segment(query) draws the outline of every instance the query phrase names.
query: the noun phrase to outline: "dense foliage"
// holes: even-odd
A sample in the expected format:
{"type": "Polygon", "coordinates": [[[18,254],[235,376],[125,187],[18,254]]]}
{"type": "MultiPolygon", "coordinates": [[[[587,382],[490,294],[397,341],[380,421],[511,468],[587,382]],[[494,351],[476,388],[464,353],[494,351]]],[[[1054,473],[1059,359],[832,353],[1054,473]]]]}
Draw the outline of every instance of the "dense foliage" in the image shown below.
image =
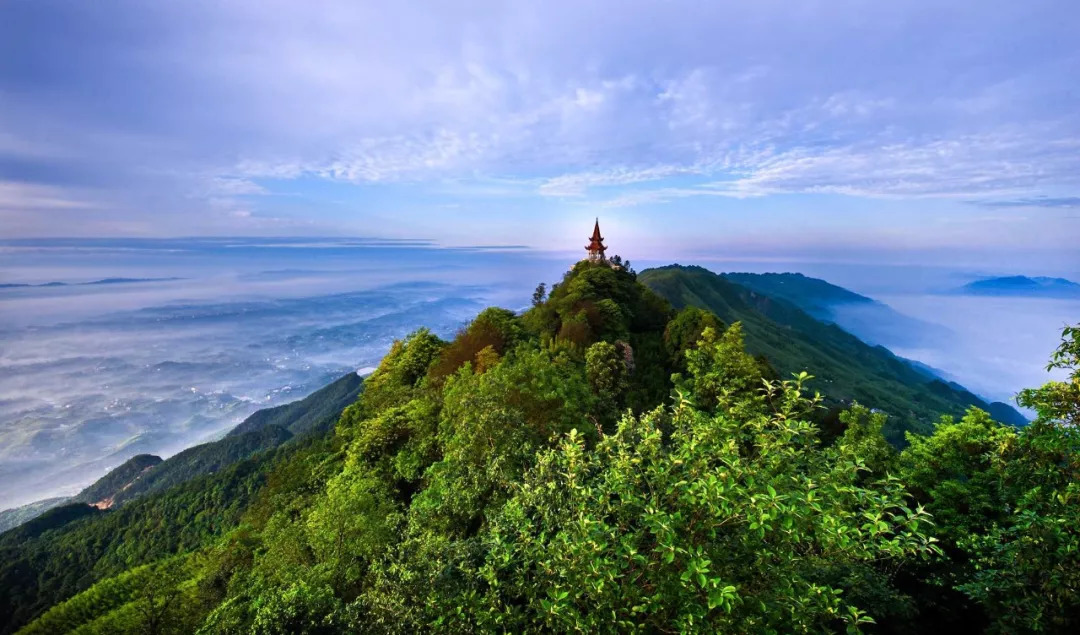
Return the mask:
{"type": "Polygon", "coordinates": [[[15,508],[7,509],[0,512],[0,533],[4,532],[20,525],[42,514],[47,511],[63,504],[69,501],[69,497],[55,497],[53,498],[45,499],[15,508]]]}
{"type": "Polygon", "coordinates": [[[109,500],[116,506],[153,492],[164,491],[172,487],[189,481],[201,475],[213,473],[261,451],[272,449],[288,441],[292,435],[283,427],[271,425],[238,435],[190,447],[149,469],[127,486],[120,489],[109,500]]]}
{"type": "Polygon", "coordinates": [[[754,356],[743,347],[752,327],[692,306],[676,312],[624,267],[582,262],[523,314],[487,309],[448,343],[423,329],[396,343],[333,428],[119,508],[40,526],[32,534],[0,536],[0,586],[13,627],[29,622],[24,632],[275,633],[416,632],[749,632],[982,630],[998,632],[1069,631],[1080,620],[1080,552],[1076,420],[1080,407],[1080,331],[1071,329],[1052,363],[1070,373],[1069,379],[1023,393],[1020,401],[1040,414],[1032,425],[1019,429],[997,423],[979,408],[941,419],[931,435],[910,434],[901,452],[883,436],[887,415],[856,404],[838,414],[828,431],[818,423],[823,399],[809,388],[823,384],[803,371],[780,379],[784,363],[754,356]]]}
{"type": "Polygon", "coordinates": [[[112,470],[108,474],[77,494],[71,501],[92,504],[100,502],[110,502],[120,493],[130,488],[135,481],[145,475],[148,470],[163,462],[160,457],[148,454],[140,454],[130,458],[118,467],[112,470]]]}
{"type": "Polygon", "coordinates": [[[914,438],[901,457],[902,475],[936,519],[942,543],[953,557],[931,573],[979,607],[967,613],[944,606],[940,610],[971,621],[980,620],[997,632],[1038,631],[1068,632],[1080,624],[1080,428],[1080,326],[1066,327],[1061,345],[1048,366],[1068,371],[1067,380],[1047,382],[1042,388],[1023,390],[1017,401],[1037,412],[1036,420],[1020,430],[999,425],[976,409],[957,422],[945,417],[930,438],[914,438]]]}

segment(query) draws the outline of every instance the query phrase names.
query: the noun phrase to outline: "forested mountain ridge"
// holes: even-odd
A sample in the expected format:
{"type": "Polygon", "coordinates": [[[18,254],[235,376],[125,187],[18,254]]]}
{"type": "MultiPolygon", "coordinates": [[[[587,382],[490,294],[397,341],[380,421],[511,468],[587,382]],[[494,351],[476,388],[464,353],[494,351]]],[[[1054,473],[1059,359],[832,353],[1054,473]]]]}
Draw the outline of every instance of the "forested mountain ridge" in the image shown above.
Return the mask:
{"type": "MultiPolygon", "coordinates": [[[[1080,614],[1080,485],[1080,327],[1068,330],[1052,363],[1065,369],[1070,379],[1025,392],[1020,401],[1040,417],[1022,430],[998,424],[979,409],[940,419],[930,436],[909,435],[907,448],[899,452],[880,434],[887,417],[859,406],[846,410],[827,434],[818,424],[806,374],[783,380],[769,362],[744,351],[745,326],[696,307],[675,309],[626,270],[601,262],[579,262],[549,294],[541,287],[525,314],[487,308],[449,342],[422,329],[396,343],[333,428],[253,456],[217,473],[49,528],[23,541],[0,535],[0,609],[7,632],[25,624],[24,633],[80,632],[323,633],[366,632],[728,632],[874,630],[888,632],[1070,630],[1080,614]]],[[[740,309],[747,299],[723,293],[716,296],[740,309]]]]}
{"type": "Polygon", "coordinates": [[[815,318],[827,320],[831,318],[832,308],[838,304],[870,304],[875,301],[870,298],[824,281],[797,273],[753,273],[728,272],[719,274],[724,278],[739,285],[764,294],[791,302],[815,318]]]}
{"type": "Polygon", "coordinates": [[[120,505],[149,493],[164,490],[202,475],[215,472],[259,452],[272,449],[291,439],[292,435],[282,426],[270,425],[242,434],[190,447],[150,468],[128,486],[118,491],[110,500],[111,505],[120,505]]]}
{"type": "Polygon", "coordinates": [[[6,509],[0,512],[0,533],[1,533],[18,526],[34,518],[51,509],[63,504],[70,499],[67,497],[55,497],[53,498],[45,499],[15,508],[6,509]]]}
{"type": "Polygon", "coordinates": [[[111,507],[115,501],[116,497],[129,488],[139,479],[146,475],[148,471],[161,463],[162,459],[158,456],[146,454],[140,454],[129,459],[97,481],[86,488],[72,498],[70,502],[77,502],[89,504],[104,508],[111,507]]]}
{"type": "Polygon", "coordinates": [[[119,504],[151,492],[164,490],[202,475],[214,472],[257,453],[275,448],[296,437],[323,433],[332,426],[345,408],[354,401],[362,388],[363,380],[354,372],[350,372],[302,399],[275,407],[256,411],[231,430],[224,438],[188,448],[149,469],[136,481],[115,496],[114,504],[119,504]]]}
{"type": "Polygon", "coordinates": [[[300,400],[274,407],[258,410],[230,431],[227,436],[237,436],[263,427],[275,425],[287,430],[293,435],[322,432],[334,425],[342,410],[355,401],[362,387],[363,381],[357,373],[351,372],[300,400]]]}
{"type": "Polygon", "coordinates": [[[52,499],[3,512],[0,516],[0,532],[17,526],[53,508],[66,503],[83,503],[109,507],[122,504],[150,492],[160,491],[223,468],[259,452],[273,448],[294,438],[323,433],[332,426],[345,408],[354,401],[362,388],[363,379],[353,371],[301,399],[275,407],[258,410],[232,429],[224,438],[188,448],[164,461],[154,455],[137,455],[115,468],[73,497],[52,499]]]}
{"type": "Polygon", "coordinates": [[[940,348],[953,335],[946,327],[902,314],[886,304],[823,280],[796,273],[739,273],[730,272],[719,274],[726,279],[747,288],[765,295],[790,302],[817,319],[825,322],[837,324],[870,345],[880,345],[890,348],[940,348]]]}
{"type": "MultiPolygon", "coordinates": [[[[722,277],[749,289],[776,298],[789,301],[818,320],[836,324],[871,345],[931,345],[950,337],[949,331],[944,327],[907,316],[878,301],[824,281],[797,273],[721,273],[722,277]]],[[[1012,425],[1024,425],[1029,421],[1012,405],[1002,402],[989,402],[979,396],[972,404],[985,409],[997,420],[1012,425]]],[[[940,379],[960,393],[969,393],[963,387],[948,380],[945,373],[911,360],[906,360],[914,368],[934,379],[940,379]]]]}
{"type": "Polygon", "coordinates": [[[987,409],[989,404],[961,387],[935,378],[880,346],[870,346],[837,326],[817,320],[787,300],[750,289],[701,267],[673,265],[641,272],[639,280],[677,307],[694,306],[708,310],[727,323],[742,322],[748,352],[765,356],[783,377],[812,368],[816,380],[809,385],[841,403],[858,402],[887,412],[891,417],[885,434],[894,443],[902,443],[904,431],[928,432],[941,414],[961,414],[969,405],[987,409]]]}

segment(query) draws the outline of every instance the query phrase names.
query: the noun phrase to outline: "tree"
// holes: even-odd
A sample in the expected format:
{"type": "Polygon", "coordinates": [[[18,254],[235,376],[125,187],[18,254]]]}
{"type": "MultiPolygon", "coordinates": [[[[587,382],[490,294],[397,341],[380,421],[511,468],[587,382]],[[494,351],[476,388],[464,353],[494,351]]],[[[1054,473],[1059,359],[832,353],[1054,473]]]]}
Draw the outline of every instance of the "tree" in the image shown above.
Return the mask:
{"type": "Polygon", "coordinates": [[[250,631],[253,635],[328,635],[339,633],[340,629],[335,627],[333,617],[341,605],[328,587],[310,584],[303,580],[296,580],[283,588],[259,597],[255,603],[256,612],[250,631]]]}
{"type": "Polygon", "coordinates": [[[1080,425],[1080,325],[1068,326],[1063,329],[1062,342],[1053,354],[1046,370],[1058,369],[1066,371],[1068,375],[1064,381],[1050,381],[1039,388],[1022,390],[1017,399],[1018,403],[1037,412],[1039,422],[1056,423],[1075,427],[1080,425]]]}
{"type": "Polygon", "coordinates": [[[350,466],[328,483],[325,496],[317,502],[306,520],[306,535],[316,560],[330,572],[330,584],[340,596],[355,596],[358,591],[357,584],[363,577],[370,562],[380,556],[395,539],[402,516],[386,487],[385,482],[361,466],[350,466]]]}
{"type": "Polygon", "coordinates": [[[442,350],[438,361],[430,367],[429,375],[440,382],[453,373],[464,364],[468,363],[485,368],[503,354],[515,346],[523,337],[523,330],[518,317],[512,312],[505,309],[492,307],[484,310],[465,328],[460,331],[452,342],[442,350]]]}
{"type": "Polygon", "coordinates": [[[609,262],[614,266],[623,269],[629,273],[633,274],[635,273],[632,268],[629,260],[623,260],[621,256],[616,254],[609,259],[609,262]]]}
{"type": "Polygon", "coordinates": [[[153,575],[148,576],[140,590],[135,604],[140,620],[140,630],[147,635],[161,635],[165,633],[183,632],[179,615],[182,609],[180,600],[182,595],[181,584],[184,580],[183,559],[171,559],[153,568],[153,575]]]}
{"type": "Polygon", "coordinates": [[[603,341],[594,344],[587,349],[585,359],[586,378],[593,393],[597,399],[596,413],[600,424],[615,421],[618,417],[617,411],[621,405],[628,386],[628,369],[626,361],[619,349],[626,345],[619,346],[603,341]]]}
{"type": "Polygon", "coordinates": [[[725,329],[723,323],[712,313],[696,307],[688,306],[680,311],[666,326],[663,335],[665,349],[678,368],[685,370],[686,364],[686,352],[696,347],[701,340],[705,329],[711,328],[716,332],[721,332],[725,329]]]}
{"type": "Polygon", "coordinates": [[[1068,373],[1064,381],[1050,381],[1039,388],[1022,391],[1017,402],[1037,411],[1037,418],[996,449],[992,470],[1001,480],[1006,493],[1007,519],[973,532],[959,543],[972,556],[976,571],[971,580],[959,588],[986,607],[996,630],[1068,630],[1080,622],[1080,427],[1080,325],[1064,328],[1061,344],[1052,356],[1047,369],[1062,369],[1068,373]]]}
{"type": "Polygon", "coordinates": [[[427,375],[432,364],[439,358],[447,344],[427,329],[422,328],[413,332],[403,340],[396,340],[374,373],[365,380],[364,389],[359,401],[364,411],[373,412],[385,407],[407,402],[427,375]]]}
{"type": "MultiPolygon", "coordinates": [[[[993,422],[987,413],[973,408],[958,423],[944,417],[930,437],[909,436],[910,445],[901,455],[902,477],[934,516],[948,561],[929,574],[948,590],[957,590],[978,606],[981,616],[967,620],[968,625],[983,620],[992,632],[1067,631],[1080,621],[1080,431],[1075,424],[1080,407],[1078,384],[1080,377],[1080,351],[1077,327],[1067,327],[1049,366],[1069,372],[1066,381],[1050,381],[1042,387],[1021,392],[1019,403],[1036,409],[1038,416],[1030,425],[1017,429],[993,422]]],[[[944,609],[948,614],[959,612],[953,603],[944,609]]]]}
{"type": "Polygon", "coordinates": [[[706,409],[730,407],[739,402],[751,402],[761,399],[762,373],[757,361],[744,350],[741,323],[736,322],[720,334],[711,327],[706,327],[702,333],[697,347],[686,352],[689,381],[683,388],[685,393],[692,395],[698,405],[706,409]]]}
{"type": "Polygon", "coordinates": [[[542,305],[547,297],[546,283],[542,282],[538,284],[532,296],[532,305],[535,307],[542,305]]]}

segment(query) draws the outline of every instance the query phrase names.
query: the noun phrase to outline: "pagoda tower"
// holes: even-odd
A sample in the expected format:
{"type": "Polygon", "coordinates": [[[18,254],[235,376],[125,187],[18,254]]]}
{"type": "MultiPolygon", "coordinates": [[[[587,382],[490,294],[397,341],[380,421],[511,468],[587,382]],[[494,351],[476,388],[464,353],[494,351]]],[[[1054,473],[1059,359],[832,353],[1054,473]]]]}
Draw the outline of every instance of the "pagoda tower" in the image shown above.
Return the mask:
{"type": "Polygon", "coordinates": [[[597,217],[592,235],[590,239],[590,243],[585,248],[588,253],[588,260],[599,262],[606,262],[605,252],[607,247],[603,244],[603,237],[601,236],[597,217]]]}

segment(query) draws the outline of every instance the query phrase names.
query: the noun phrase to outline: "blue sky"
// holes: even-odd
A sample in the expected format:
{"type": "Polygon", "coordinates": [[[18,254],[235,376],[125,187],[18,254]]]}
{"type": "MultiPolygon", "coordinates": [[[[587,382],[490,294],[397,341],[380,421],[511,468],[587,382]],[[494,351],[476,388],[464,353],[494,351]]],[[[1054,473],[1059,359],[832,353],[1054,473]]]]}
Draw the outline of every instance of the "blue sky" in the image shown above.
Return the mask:
{"type": "Polygon", "coordinates": [[[1025,259],[1047,270],[1080,271],[1080,6],[1073,0],[649,2],[471,2],[465,3],[213,1],[169,2],[9,0],[0,4],[0,223],[4,236],[346,235],[432,238],[448,245],[521,244],[541,248],[578,248],[596,215],[624,253],[656,258],[684,253],[906,260],[966,258],[985,263],[1025,259]]]}

